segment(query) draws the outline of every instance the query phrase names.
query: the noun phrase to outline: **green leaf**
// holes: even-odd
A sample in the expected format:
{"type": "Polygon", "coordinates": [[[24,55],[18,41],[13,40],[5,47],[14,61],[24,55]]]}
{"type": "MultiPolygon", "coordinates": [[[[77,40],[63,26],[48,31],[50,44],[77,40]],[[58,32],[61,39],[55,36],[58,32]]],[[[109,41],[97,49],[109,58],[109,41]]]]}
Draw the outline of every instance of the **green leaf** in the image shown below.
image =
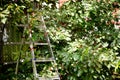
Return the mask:
{"type": "Polygon", "coordinates": [[[4,18],[0,21],[4,24],[5,24],[7,20],[7,18],[4,18]]]}
{"type": "Polygon", "coordinates": [[[10,13],[7,9],[1,12],[4,14],[9,14],[10,13]]]}
{"type": "Polygon", "coordinates": [[[41,0],[36,0],[38,2],[41,0]]]}
{"type": "Polygon", "coordinates": [[[78,61],[79,57],[79,55],[75,53],[73,53],[73,57],[74,61],[78,61]]]}

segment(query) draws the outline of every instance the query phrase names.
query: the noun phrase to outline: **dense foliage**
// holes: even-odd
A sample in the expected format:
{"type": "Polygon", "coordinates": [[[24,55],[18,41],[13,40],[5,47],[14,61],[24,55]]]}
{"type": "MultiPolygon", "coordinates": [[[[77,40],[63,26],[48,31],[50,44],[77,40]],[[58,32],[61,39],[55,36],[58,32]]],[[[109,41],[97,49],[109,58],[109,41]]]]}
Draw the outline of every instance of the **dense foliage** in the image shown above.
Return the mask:
{"type": "MultiPolygon", "coordinates": [[[[25,2],[22,2],[22,0],[17,4],[18,3],[13,3],[7,4],[2,8],[0,8],[1,11],[0,14],[1,21],[3,24],[7,22],[7,20],[12,19],[12,24],[25,23],[26,23],[26,12],[30,13],[31,15],[30,19],[31,23],[30,24],[33,28],[33,30],[36,25],[38,25],[38,19],[41,14],[44,16],[46,23],[53,47],[54,52],[56,56],[57,64],[58,62],[58,67],[61,77],[62,80],[111,80],[115,78],[119,77],[120,69],[120,60],[119,56],[120,42],[120,33],[119,29],[115,29],[113,24],[110,23],[111,20],[114,19],[112,15],[113,9],[112,2],[114,1],[106,1],[108,0],[98,2],[95,0],[90,1],[86,0],[82,1],[72,1],[72,0],[67,2],[59,9],[58,10],[58,6],[57,2],[44,0],[39,2],[40,6],[38,7],[43,11],[33,10],[34,6],[31,4],[32,0],[25,0],[25,2]],[[32,13],[35,12],[34,14],[32,13]]],[[[42,35],[39,35],[38,33],[33,33],[35,34],[33,38],[33,40],[37,39],[36,34],[39,36],[38,37],[42,38],[42,35]]],[[[23,68],[24,71],[24,67],[20,67],[23,68]]],[[[26,33],[27,35],[27,30],[26,33]]]]}

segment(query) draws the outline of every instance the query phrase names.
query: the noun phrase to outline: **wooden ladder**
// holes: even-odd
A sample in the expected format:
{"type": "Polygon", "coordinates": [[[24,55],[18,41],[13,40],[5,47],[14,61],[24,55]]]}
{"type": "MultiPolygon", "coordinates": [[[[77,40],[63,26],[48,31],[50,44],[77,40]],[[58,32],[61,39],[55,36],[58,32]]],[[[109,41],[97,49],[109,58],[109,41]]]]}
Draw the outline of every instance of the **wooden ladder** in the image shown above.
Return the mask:
{"type": "MultiPolygon", "coordinates": [[[[32,38],[33,37],[32,33],[32,29],[29,29],[29,42],[24,42],[23,38],[21,42],[20,44],[23,43],[21,44],[25,43],[23,44],[29,44],[31,55],[32,59],[31,57],[32,62],[32,66],[33,70],[34,80],[60,80],[60,78],[56,63],[55,56],[54,56],[50,41],[46,28],[45,22],[43,16],[41,16],[41,20],[40,18],[41,24],[38,29],[42,28],[42,30],[43,30],[46,41],[47,42],[42,43],[33,41],[32,38]],[[54,68],[54,72],[57,74],[49,77],[47,75],[43,77],[43,76],[38,74],[37,67],[36,66],[37,64],[46,63],[46,62],[49,63],[47,62],[51,63],[54,68]],[[48,46],[48,49],[46,50],[48,50],[50,55],[52,56],[48,58],[44,57],[40,59],[36,59],[35,53],[34,46],[48,46]]],[[[19,73],[18,72],[18,68],[20,60],[19,58],[16,65],[16,70],[15,74],[19,73]]]]}

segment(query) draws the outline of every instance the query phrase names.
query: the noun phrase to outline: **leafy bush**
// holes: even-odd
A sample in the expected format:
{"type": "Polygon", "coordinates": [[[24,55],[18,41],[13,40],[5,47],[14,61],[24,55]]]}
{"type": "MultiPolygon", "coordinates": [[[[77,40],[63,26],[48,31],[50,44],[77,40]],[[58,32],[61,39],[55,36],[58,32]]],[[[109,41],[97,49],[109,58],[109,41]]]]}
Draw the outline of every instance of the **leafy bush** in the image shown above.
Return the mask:
{"type": "MultiPolygon", "coordinates": [[[[27,11],[30,15],[30,19],[32,28],[34,31],[33,35],[33,40],[39,39],[43,39],[43,35],[37,31],[35,31],[37,27],[38,23],[38,19],[41,14],[44,16],[47,27],[47,31],[48,31],[50,36],[53,48],[56,58],[58,65],[58,67],[61,77],[62,80],[111,80],[116,77],[115,74],[119,75],[120,71],[120,60],[119,55],[120,43],[120,33],[119,29],[115,29],[113,24],[110,23],[111,20],[114,19],[112,15],[113,10],[112,3],[114,1],[107,1],[109,2],[100,0],[100,3],[95,0],[89,1],[90,0],[79,1],[71,0],[67,2],[59,9],[57,8],[58,4],[56,3],[52,3],[46,0],[42,0],[40,3],[40,9],[43,11],[33,10],[32,7],[33,7],[32,0],[28,1],[29,0],[25,0],[25,3],[21,6],[22,1],[19,6],[13,5],[15,9],[16,10],[18,6],[18,13],[15,11],[15,14],[11,13],[10,15],[13,15],[12,20],[13,18],[13,24],[24,23],[26,23],[26,15],[22,13],[24,12],[23,9],[28,8],[27,11]],[[22,19],[20,18],[16,19],[16,16],[19,12],[19,11],[22,12],[18,15],[22,15],[22,19]],[[34,14],[30,14],[33,12],[35,13],[34,14]],[[34,18],[33,16],[35,14],[34,18]]],[[[7,12],[10,11],[14,10],[10,8],[5,14],[2,18],[1,23],[5,23],[10,12],[7,12]]],[[[39,73],[44,75],[44,73],[46,74],[47,73],[44,69],[43,73],[39,73]]],[[[20,68],[24,70],[24,69],[27,69],[23,67],[20,68]]],[[[26,76],[22,74],[21,74],[24,78],[26,76]]],[[[2,13],[0,13],[1,14],[3,14],[4,10],[2,10],[2,13]]],[[[26,31],[26,35],[27,33],[29,31],[26,31]]],[[[30,65],[27,66],[30,68],[30,65]]],[[[50,74],[52,73],[48,71],[50,74]]]]}
{"type": "Polygon", "coordinates": [[[46,18],[46,22],[49,27],[49,32],[54,45],[54,50],[56,51],[57,55],[57,59],[60,72],[63,80],[65,79],[70,80],[95,80],[93,79],[101,80],[105,79],[106,80],[112,80],[113,78],[114,73],[120,74],[119,73],[119,49],[119,30],[115,29],[113,24],[109,23],[113,18],[112,13],[113,9],[112,5],[112,1],[107,2],[103,1],[97,2],[94,0],[92,1],[83,1],[79,2],[69,1],[62,6],[60,10],[56,9],[57,10],[48,10],[48,15],[45,14],[46,18]],[[47,21],[51,19],[51,22],[47,21]]]}

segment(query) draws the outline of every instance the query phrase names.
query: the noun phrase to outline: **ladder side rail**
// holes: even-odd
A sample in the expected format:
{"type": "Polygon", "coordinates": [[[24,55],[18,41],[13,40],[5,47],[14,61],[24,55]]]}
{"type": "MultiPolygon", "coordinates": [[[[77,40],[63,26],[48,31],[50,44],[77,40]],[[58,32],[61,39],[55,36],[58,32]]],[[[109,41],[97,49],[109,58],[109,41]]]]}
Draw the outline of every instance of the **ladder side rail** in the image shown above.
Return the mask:
{"type": "Polygon", "coordinates": [[[23,29],[22,40],[20,46],[20,51],[17,61],[15,71],[16,76],[18,73],[19,64],[20,62],[21,52],[23,45],[25,42],[25,33],[24,35],[26,28],[27,30],[28,24],[28,20],[29,16],[27,13],[27,24],[25,25],[24,25],[23,29]]]}
{"type": "MultiPolygon", "coordinates": [[[[57,62],[56,64],[56,61],[52,48],[49,37],[48,36],[48,35],[45,23],[44,18],[45,17],[41,16],[42,26],[45,33],[45,37],[46,37],[48,44],[52,57],[54,60],[55,65],[56,67],[57,62]]],[[[58,69],[55,67],[55,69],[59,77],[60,77],[59,74],[58,69]]]]}
{"type": "MultiPolygon", "coordinates": [[[[47,41],[51,54],[53,59],[55,60],[55,56],[54,56],[52,48],[50,42],[50,38],[49,40],[48,34],[46,28],[45,22],[43,16],[41,17],[42,23],[42,27],[44,31],[46,39],[48,39],[45,41],[47,41]]],[[[56,63],[56,62],[55,61],[55,63],[56,63]]]]}
{"type": "MultiPolygon", "coordinates": [[[[30,40],[30,45],[29,45],[31,53],[32,59],[32,64],[34,77],[34,80],[37,80],[37,75],[38,77],[37,71],[35,59],[34,49],[33,45],[34,47],[34,42],[32,40],[32,31],[30,27],[30,25],[28,26],[29,28],[29,40],[30,38],[29,42],[30,40]]],[[[30,24],[29,15],[28,13],[28,24],[30,24]]]]}
{"type": "Polygon", "coordinates": [[[32,39],[32,34],[30,30],[30,33],[29,38],[31,39],[30,42],[30,47],[32,59],[32,63],[34,76],[34,80],[36,80],[37,75],[37,71],[36,67],[35,58],[34,51],[32,39]]]}
{"type": "Polygon", "coordinates": [[[16,76],[18,74],[18,70],[21,57],[21,51],[25,41],[25,34],[24,34],[27,26],[24,26],[23,31],[22,38],[20,46],[20,52],[17,60],[15,72],[16,76]]]}

